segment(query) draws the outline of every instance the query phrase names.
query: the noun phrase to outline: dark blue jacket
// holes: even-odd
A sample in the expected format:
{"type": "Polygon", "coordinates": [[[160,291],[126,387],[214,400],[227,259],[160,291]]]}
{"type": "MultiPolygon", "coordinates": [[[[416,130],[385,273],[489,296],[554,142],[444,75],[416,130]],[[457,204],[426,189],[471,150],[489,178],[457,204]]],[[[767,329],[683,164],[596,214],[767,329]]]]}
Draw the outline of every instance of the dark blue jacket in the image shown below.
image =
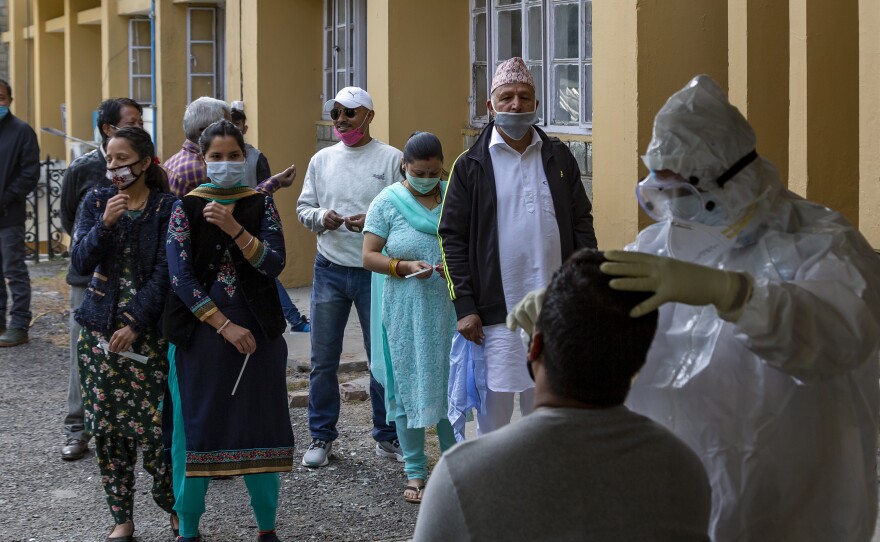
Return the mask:
{"type": "Polygon", "coordinates": [[[24,225],[26,218],[26,196],[36,188],[40,175],[39,148],[34,130],[25,122],[8,113],[0,122],[0,227],[19,226],[24,225]]]}
{"type": "Polygon", "coordinates": [[[78,213],[72,242],[71,267],[78,275],[92,274],[82,305],[75,313],[75,320],[89,331],[98,331],[109,337],[120,320],[138,332],[151,328],[156,329],[170,285],[169,281],[165,242],[170,215],[176,198],[171,194],[151,191],[142,214],[135,220],[123,214],[112,228],[103,226],[103,214],[108,200],[117,193],[117,188],[92,189],[86,196],[78,213]],[[127,246],[136,257],[134,270],[136,294],[129,304],[118,307],[119,289],[118,285],[122,269],[122,252],[127,246]]]}

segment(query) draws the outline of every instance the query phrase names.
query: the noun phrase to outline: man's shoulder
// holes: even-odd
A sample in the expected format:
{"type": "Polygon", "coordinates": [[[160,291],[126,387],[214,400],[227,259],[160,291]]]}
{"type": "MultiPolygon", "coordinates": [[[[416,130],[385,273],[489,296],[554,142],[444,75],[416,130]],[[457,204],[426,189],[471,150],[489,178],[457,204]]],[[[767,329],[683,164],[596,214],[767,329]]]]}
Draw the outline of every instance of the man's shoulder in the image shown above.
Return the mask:
{"type": "Polygon", "coordinates": [[[95,168],[98,164],[102,167],[106,168],[106,164],[105,160],[97,148],[74,159],[68,167],[68,170],[77,171],[83,169],[88,169],[95,168]]]}
{"type": "Polygon", "coordinates": [[[373,138],[368,151],[378,154],[385,154],[394,159],[400,159],[403,155],[402,151],[378,139],[373,138]]]}

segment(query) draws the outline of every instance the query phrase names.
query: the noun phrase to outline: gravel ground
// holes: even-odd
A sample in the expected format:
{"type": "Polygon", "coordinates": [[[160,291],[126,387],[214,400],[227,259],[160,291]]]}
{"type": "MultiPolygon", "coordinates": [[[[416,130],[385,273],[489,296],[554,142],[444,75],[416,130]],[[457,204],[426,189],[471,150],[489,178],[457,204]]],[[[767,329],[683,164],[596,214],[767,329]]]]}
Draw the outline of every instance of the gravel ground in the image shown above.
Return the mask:
{"type": "MultiPolygon", "coordinates": [[[[67,332],[67,290],[63,280],[64,262],[50,262],[30,267],[34,293],[32,306],[35,317],[29,344],[0,351],[0,534],[0,542],[103,542],[113,523],[105,503],[94,453],[90,452],[84,459],[70,463],[60,460],[61,428],[65,413],[68,363],[67,332]]],[[[339,426],[340,436],[334,449],[339,457],[327,467],[313,471],[297,465],[293,472],[282,475],[281,501],[278,513],[278,531],[283,540],[332,540],[365,541],[404,540],[411,537],[419,507],[402,501],[404,477],[401,463],[376,456],[370,434],[370,402],[343,403],[339,426]]],[[[205,542],[256,540],[256,525],[249,507],[246,489],[241,478],[214,481],[208,494],[207,511],[202,520],[202,532],[205,542]]],[[[172,540],[167,517],[149,497],[150,477],[139,468],[135,509],[136,541],[145,542],[172,540]]],[[[309,440],[306,409],[290,410],[299,459],[309,440]]],[[[307,376],[291,373],[292,389],[307,376]]],[[[436,459],[436,447],[431,448],[432,459],[436,459]]],[[[357,373],[344,378],[364,376],[357,373]]]]}

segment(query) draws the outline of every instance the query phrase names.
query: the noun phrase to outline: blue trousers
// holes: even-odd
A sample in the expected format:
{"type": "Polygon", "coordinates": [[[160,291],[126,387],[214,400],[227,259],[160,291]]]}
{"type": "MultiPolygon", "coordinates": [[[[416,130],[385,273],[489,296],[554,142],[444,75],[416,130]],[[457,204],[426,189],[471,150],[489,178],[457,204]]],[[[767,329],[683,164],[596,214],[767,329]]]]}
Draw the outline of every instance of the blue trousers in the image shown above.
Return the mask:
{"type": "MultiPolygon", "coordinates": [[[[340,408],[340,395],[337,375],[342,351],[344,333],[353,303],[357,311],[368,359],[370,355],[370,330],[371,272],[362,268],[337,265],[318,253],[315,260],[311,306],[311,364],[308,413],[311,438],[332,441],[338,437],[337,425],[340,408]]],[[[387,424],[383,387],[370,375],[370,394],[373,426],[372,437],[377,441],[389,441],[397,438],[394,424],[387,424]]]]}
{"type": "Polygon", "coordinates": [[[301,314],[283,286],[277,278],[275,280],[280,300],[282,311],[285,319],[292,325],[297,324],[301,318],[301,314]]]}

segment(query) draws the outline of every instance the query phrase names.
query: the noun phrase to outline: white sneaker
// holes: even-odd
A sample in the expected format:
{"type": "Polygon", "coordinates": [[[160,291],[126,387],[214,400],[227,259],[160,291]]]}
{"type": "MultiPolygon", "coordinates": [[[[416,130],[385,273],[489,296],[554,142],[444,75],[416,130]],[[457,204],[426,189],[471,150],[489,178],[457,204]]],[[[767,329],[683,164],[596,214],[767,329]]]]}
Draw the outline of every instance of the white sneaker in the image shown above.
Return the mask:
{"type": "Polygon", "coordinates": [[[385,457],[395,459],[399,462],[404,462],[403,453],[398,439],[394,439],[393,441],[381,441],[376,443],[376,454],[381,457],[385,457]]]}
{"type": "Polygon", "coordinates": [[[306,452],[303,457],[301,464],[306,467],[313,468],[323,467],[329,464],[329,459],[332,449],[332,442],[328,442],[320,439],[313,439],[306,452]]]}

